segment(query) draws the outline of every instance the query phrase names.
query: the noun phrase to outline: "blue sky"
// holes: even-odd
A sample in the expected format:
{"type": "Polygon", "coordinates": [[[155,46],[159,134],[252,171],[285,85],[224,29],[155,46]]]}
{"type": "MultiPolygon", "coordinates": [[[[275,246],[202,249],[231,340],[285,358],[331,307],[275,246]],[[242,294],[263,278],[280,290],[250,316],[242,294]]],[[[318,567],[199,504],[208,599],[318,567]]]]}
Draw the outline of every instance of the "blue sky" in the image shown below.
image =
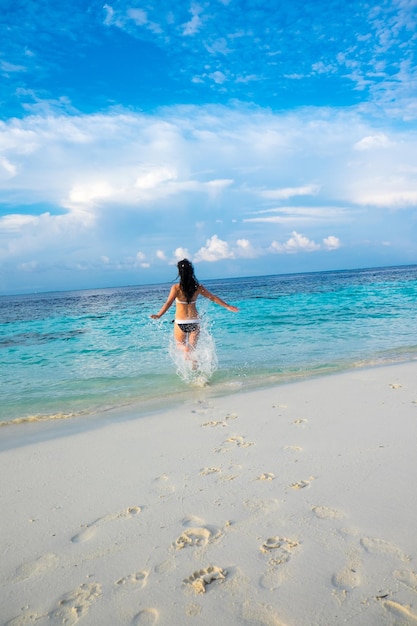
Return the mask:
{"type": "Polygon", "coordinates": [[[126,1],[7,0],[2,8],[0,42],[0,293],[96,287],[171,281],[176,277],[175,262],[184,255],[193,260],[199,279],[417,263],[417,0],[359,1],[284,0],[126,1]]]}

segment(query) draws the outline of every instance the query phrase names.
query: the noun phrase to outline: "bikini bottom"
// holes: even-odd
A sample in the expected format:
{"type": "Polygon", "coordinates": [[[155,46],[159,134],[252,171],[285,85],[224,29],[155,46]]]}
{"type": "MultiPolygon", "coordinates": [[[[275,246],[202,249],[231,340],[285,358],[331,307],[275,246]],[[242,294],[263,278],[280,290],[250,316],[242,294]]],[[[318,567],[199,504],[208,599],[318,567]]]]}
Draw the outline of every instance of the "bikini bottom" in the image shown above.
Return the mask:
{"type": "Polygon", "coordinates": [[[182,332],[186,333],[186,334],[194,332],[199,331],[200,327],[200,321],[198,320],[192,319],[194,320],[175,320],[175,322],[178,326],[182,332]]]}

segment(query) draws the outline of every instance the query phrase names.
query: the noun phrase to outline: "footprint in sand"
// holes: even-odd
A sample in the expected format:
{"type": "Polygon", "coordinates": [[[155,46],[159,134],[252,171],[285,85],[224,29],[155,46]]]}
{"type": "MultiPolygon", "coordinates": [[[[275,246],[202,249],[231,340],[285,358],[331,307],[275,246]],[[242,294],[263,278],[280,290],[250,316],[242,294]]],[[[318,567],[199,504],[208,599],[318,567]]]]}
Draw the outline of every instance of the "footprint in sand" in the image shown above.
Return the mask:
{"type": "Polygon", "coordinates": [[[246,602],[242,608],[242,623],[246,626],[285,626],[280,620],[273,609],[270,605],[257,604],[252,602],[246,602]]]}
{"type": "Polygon", "coordinates": [[[272,591],[278,588],[281,584],[285,577],[285,573],[281,566],[289,561],[292,555],[299,545],[297,541],[277,536],[273,536],[264,541],[260,547],[261,553],[268,554],[272,557],[268,561],[267,569],[260,579],[260,585],[264,588],[272,591]]]}
{"type": "Polygon", "coordinates": [[[274,536],[267,539],[261,544],[260,548],[261,552],[269,554],[272,550],[274,553],[274,560],[276,564],[281,564],[287,562],[291,556],[292,551],[300,544],[296,541],[295,541],[277,536],[274,536]]]}
{"type": "Polygon", "coordinates": [[[185,611],[186,615],[189,617],[196,617],[200,615],[202,611],[202,607],[199,605],[195,603],[190,603],[192,604],[187,605],[185,611]]]}
{"type": "Polygon", "coordinates": [[[254,499],[244,501],[244,507],[252,513],[264,515],[269,514],[277,510],[280,502],[276,499],[268,499],[252,498],[254,499]]]}
{"type": "Polygon", "coordinates": [[[260,576],[259,583],[262,588],[270,591],[274,591],[280,587],[284,581],[286,577],[286,573],[278,566],[272,562],[268,564],[267,570],[260,576]]]}
{"type": "Polygon", "coordinates": [[[359,573],[353,568],[349,565],[333,576],[332,581],[334,585],[344,591],[348,591],[354,589],[360,585],[361,578],[359,573]]]}
{"type": "Polygon", "coordinates": [[[267,472],[260,475],[256,478],[256,480],[261,481],[270,481],[274,480],[275,476],[273,473],[267,473],[267,472]]]}
{"type": "Polygon", "coordinates": [[[365,537],[360,540],[362,547],[368,552],[372,554],[376,554],[381,553],[392,556],[399,559],[403,561],[410,561],[410,557],[405,554],[400,548],[393,544],[384,540],[373,538],[369,538],[365,537]]]}
{"type": "Polygon", "coordinates": [[[191,528],[184,531],[175,541],[173,545],[177,550],[182,549],[186,547],[202,547],[206,546],[210,539],[212,535],[210,531],[206,528],[191,528]]]}
{"type": "Polygon", "coordinates": [[[58,556],[52,553],[48,553],[39,557],[35,560],[31,562],[23,564],[16,571],[16,581],[22,581],[34,575],[37,575],[47,570],[52,568],[58,564],[59,561],[58,556]]]}
{"type": "Polygon", "coordinates": [[[208,543],[212,543],[220,538],[223,533],[217,528],[206,525],[190,526],[193,520],[202,521],[197,518],[191,517],[183,519],[183,525],[187,527],[175,541],[172,546],[177,550],[180,550],[186,547],[195,547],[204,548],[208,543]]]}
{"type": "Polygon", "coordinates": [[[64,595],[58,603],[58,607],[48,614],[48,618],[55,624],[64,624],[68,625],[75,624],[78,620],[86,615],[90,607],[102,593],[101,586],[95,583],[83,584],[75,590],[64,595]]]}
{"type": "Polygon", "coordinates": [[[138,589],[142,588],[146,585],[149,572],[145,570],[142,570],[137,572],[121,578],[115,582],[116,585],[121,586],[125,585],[130,587],[134,587],[138,589]]]}
{"type": "Polygon", "coordinates": [[[207,468],[202,468],[199,473],[200,475],[204,476],[212,474],[221,472],[221,468],[215,467],[209,467],[207,468]]]}
{"type": "Polygon", "coordinates": [[[398,624],[410,626],[412,624],[417,624],[417,615],[411,612],[409,608],[398,603],[393,601],[388,600],[388,601],[383,602],[383,605],[386,610],[400,620],[398,624]]]}
{"type": "Polygon", "coordinates": [[[303,489],[309,486],[312,480],[314,480],[314,477],[309,477],[309,479],[307,480],[302,480],[291,484],[290,487],[293,489],[298,490],[303,489]]]}
{"type": "Polygon", "coordinates": [[[396,579],[410,588],[415,591],[417,591],[417,575],[414,571],[406,570],[396,570],[393,574],[396,579]]]}
{"type": "Polygon", "coordinates": [[[183,581],[185,585],[190,585],[194,592],[197,594],[206,593],[206,586],[217,580],[224,581],[227,575],[227,571],[220,568],[216,566],[210,566],[206,568],[196,571],[183,581]]]}
{"type": "Polygon", "coordinates": [[[6,623],[6,626],[24,626],[35,623],[40,620],[49,620],[54,624],[65,624],[70,626],[77,623],[79,619],[85,617],[89,610],[91,605],[102,595],[102,589],[100,585],[95,583],[83,584],[73,591],[66,594],[60,599],[56,608],[46,615],[27,613],[16,617],[6,623]]]}
{"type": "Polygon", "coordinates": [[[225,417],[226,420],[234,420],[238,418],[238,414],[234,413],[228,413],[225,417]]]}
{"type": "Polygon", "coordinates": [[[97,524],[98,520],[90,525],[86,525],[84,530],[79,533],[71,538],[71,543],[82,543],[88,541],[93,538],[96,533],[97,528],[97,524]]]}
{"type": "Polygon", "coordinates": [[[30,624],[34,624],[35,622],[40,620],[43,616],[37,614],[31,613],[26,613],[13,618],[5,623],[5,626],[26,626],[30,624]]]}
{"type": "Polygon", "coordinates": [[[403,387],[403,385],[398,383],[393,383],[389,385],[391,389],[397,390],[403,387]]]}
{"type": "Polygon", "coordinates": [[[240,436],[233,436],[229,438],[228,438],[225,443],[229,443],[237,445],[238,447],[242,447],[244,448],[249,447],[255,445],[253,444],[255,443],[246,441],[244,437],[240,436]]]}
{"type": "Polygon", "coordinates": [[[153,482],[156,486],[159,493],[159,497],[162,498],[170,495],[175,492],[175,487],[170,483],[170,479],[168,475],[163,474],[155,478],[153,482]]]}
{"type": "MultiPolygon", "coordinates": [[[[225,441],[224,444],[230,444],[235,445],[240,448],[246,448],[254,445],[254,443],[246,441],[244,436],[232,436],[225,441]]],[[[214,449],[214,452],[217,454],[221,453],[222,454],[228,453],[230,451],[230,447],[226,446],[228,447],[223,447],[214,449]]]]}
{"type": "Polygon", "coordinates": [[[162,574],[165,575],[172,572],[177,568],[175,560],[176,559],[170,558],[158,564],[154,567],[154,571],[158,574],[162,574]]]}
{"type": "Polygon", "coordinates": [[[217,426],[227,427],[227,423],[223,421],[215,421],[213,420],[202,424],[202,427],[219,427],[217,426]]]}
{"type": "Polygon", "coordinates": [[[114,514],[110,514],[96,520],[84,526],[82,531],[71,538],[72,543],[82,543],[91,539],[95,535],[97,528],[105,523],[125,518],[129,519],[137,516],[142,510],[142,508],[138,506],[133,506],[114,514]]]}
{"type": "Polygon", "coordinates": [[[297,425],[301,425],[302,424],[307,423],[307,421],[309,420],[300,418],[295,420],[294,421],[293,423],[297,425]]]}
{"type": "Polygon", "coordinates": [[[333,585],[339,589],[344,593],[353,589],[359,586],[361,582],[360,570],[361,564],[359,557],[353,557],[346,566],[332,577],[333,585]]]}
{"type": "Polygon", "coordinates": [[[201,415],[206,415],[213,408],[211,404],[204,401],[198,401],[197,405],[200,405],[195,409],[191,410],[191,413],[201,415]]]}
{"type": "Polygon", "coordinates": [[[159,612],[154,608],[147,608],[142,610],[133,618],[132,622],[132,626],[151,626],[157,623],[159,616],[159,612]]]}
{"type": "Polygon", "coordinates": [[[322,519],[343,519],[344,515],[343,513],[334,509],[324,506],[313,506],[312,511],[317,518],[322,519]]]}
{"type": "Polygon", "coordinates": [[[220,477],[218,482],[222,481],[223,482],[229,482],[239,478],[239,475],[235,474],[237,475],[229,474],[231,475],[225,475],[220,477]]]}

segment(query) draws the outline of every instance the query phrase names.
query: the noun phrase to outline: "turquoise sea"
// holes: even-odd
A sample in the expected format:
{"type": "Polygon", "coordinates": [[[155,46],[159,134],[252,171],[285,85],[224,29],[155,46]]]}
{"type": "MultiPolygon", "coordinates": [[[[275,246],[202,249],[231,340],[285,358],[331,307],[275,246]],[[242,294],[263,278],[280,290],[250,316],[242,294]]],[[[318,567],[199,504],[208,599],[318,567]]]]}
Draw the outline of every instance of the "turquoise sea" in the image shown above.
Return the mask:
{"type": "Polygon", "coordinates": [[[149,315],[157,312],[165,300],[172,282],[168,284],[0,297],[0,424],[90,415],[105,409],[138,405],[151,407],[161,402],[180,401],[198,387],[208,385],[211,393],[223,393],[358,367],[417,359],[417,266],[401,267],[313,273],[202,281],[208,289],[241,309],[236,315],[200,297],[199,306],[203,328],[197,356],[197,371],[176,350],[172,340],[174,309],[156,322],[149,315]]]}

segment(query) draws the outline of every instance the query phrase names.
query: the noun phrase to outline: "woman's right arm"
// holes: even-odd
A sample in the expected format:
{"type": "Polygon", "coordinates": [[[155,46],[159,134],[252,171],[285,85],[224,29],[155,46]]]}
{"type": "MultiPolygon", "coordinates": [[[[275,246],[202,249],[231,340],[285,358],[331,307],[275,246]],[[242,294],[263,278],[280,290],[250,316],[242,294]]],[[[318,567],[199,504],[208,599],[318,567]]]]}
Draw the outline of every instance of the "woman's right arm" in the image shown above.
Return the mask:
{"type": "Polygon", "coordinates": [[[152,314],[150,317],[153,319],[159,319],[171,306],[175,300],[177,296],[177,285],[173,285],[171,289],[168,297],[166,301],[157,314],[152,314]]]}

